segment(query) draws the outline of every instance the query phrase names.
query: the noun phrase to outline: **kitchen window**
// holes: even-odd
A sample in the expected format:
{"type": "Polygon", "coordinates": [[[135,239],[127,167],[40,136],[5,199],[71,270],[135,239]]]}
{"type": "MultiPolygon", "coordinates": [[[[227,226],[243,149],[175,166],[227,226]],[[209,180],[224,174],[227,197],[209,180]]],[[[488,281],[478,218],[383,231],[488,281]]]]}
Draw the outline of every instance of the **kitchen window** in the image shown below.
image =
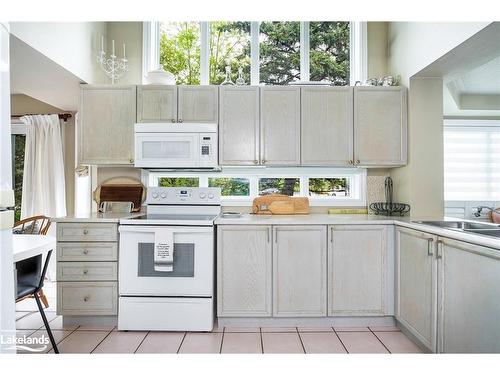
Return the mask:
{"type": "Polygon", "coordinates": [[[142,170],[142,181],[146,186],[193,187],[220,187],[222,192],[222,204],[226,206],[250,206],[254,197],[271,194],[282,194],[299,197],[309,197],[311,206],[366,206],[366,169],[326,168],[299,167],[295,168],[284,168],[226,167],[220,172],[161,172],[142,170]]]}
{"type": "Polygon", "coordinates": [[[446,201],[498,201],[500,194],[500,121],[496,120],[444,120],[444,197],[446,201]]]}
{"type": "Polygon", "coordinates": [[[214,21],[209,22],[145,22],[143,36],[143,77],[148,71],[161,66],[173,73],[178,84],[221,84],[225,78],[227,64],[231,67],[231,81],[235,82],[238,75],[238,68],[242,68],[244,83],[253,85],[264,84],[282,85],[298,81],[331,81],[338,85],[353,85],[355,81],[366,79],[366,22],[280,22],[214,21]]]}

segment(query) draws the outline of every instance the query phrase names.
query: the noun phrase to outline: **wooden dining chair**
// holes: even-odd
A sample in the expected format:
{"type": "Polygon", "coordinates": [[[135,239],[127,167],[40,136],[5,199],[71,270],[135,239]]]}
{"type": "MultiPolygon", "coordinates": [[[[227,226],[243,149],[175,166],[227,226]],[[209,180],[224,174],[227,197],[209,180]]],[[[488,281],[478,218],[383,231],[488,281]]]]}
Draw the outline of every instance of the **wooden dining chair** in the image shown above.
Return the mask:
{"type": "MultiPolygon", "coordinates": [[[[16,234],[27,234],[42,235],[46,235],[51,224],[51,218],[43,215],[29,217],[19,221],[14,224],[13,233],[16,234]]],[[[46,309],[49,307],[48,299],[41,288],[38,292],[38,296],[46,309]]],[[[18,300],[20,301],[25,298],[33,298],[32,294],[25,297],[18,300]]]]}

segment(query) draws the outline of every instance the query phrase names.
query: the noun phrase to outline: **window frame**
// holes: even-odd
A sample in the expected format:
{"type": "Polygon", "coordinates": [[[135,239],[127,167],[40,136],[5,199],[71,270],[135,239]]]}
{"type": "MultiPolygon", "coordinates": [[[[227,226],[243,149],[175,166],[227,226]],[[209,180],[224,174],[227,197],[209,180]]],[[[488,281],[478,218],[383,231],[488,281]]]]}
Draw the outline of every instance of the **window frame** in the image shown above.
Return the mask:
{"type": "Polygon", "coordinates": [[[293,168],[281,167],[261,168],[263,167],[223,167],[221,172],[171,171],[141,170],[141,181],[146,186],[157,186],[157,179],[160,177],[199,177],[199,186],[204,187],[208,187],[208,178],[213,177],[231,177],[246,178],[250,180],[250,197],[232,196],[229,197],[225,196],[221,198],[223,206],[251,206],[254,198],[258,196],[258,186],[259,178],[265,177],[270,178],[300,178],[300,194],[297,196],[308,197],[311,206],[332,206],[341,207],[366,206],[366,182],[367,170],[363,168],[332,168],[310,167],[297,167],[293,168]],[[317,196],[313,197],[309,196],[309,178],[349,178],[351,197],[330,197],[326,196],[322,197],[317,196]]]}
{"type": "MultiPolygon", "coordinates": [[[[350,85],[353,86],[356,81],[363,81],[367,79],[367,22],[350,21],[350,85]]],[[[143,22],[143,35],[142,82],[145,83],[147,72],[160,66],[159,62],[160,56],[159,48],[160,40],[160,22],[157,21],[143,22]]],[[[259,45],[260,21],[250,21],[250,28],[251,51],[250,62],[250,85],[261,85],[260,78],[260,49],[259,45]]],[[[300,21],[300,81],[309,81],[310,77],[310,38],[309,21],[300,21]]],[[[210,22],[201,21],[200,24],[200,40],[201,46],[200,69],[200,85],[209,85],[209,58],[210,22]]]]}

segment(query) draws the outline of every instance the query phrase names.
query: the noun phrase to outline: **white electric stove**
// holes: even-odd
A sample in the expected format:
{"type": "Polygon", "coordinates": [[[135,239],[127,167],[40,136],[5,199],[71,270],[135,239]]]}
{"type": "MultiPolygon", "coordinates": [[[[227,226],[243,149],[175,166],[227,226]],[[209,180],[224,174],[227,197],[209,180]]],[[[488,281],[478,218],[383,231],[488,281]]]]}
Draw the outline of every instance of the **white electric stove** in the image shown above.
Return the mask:
{"type": "Polygon", "coordinates": [[[214,220],[220,213],[220,188],[177,188],[149,187],[147,194],[147,215],[120,220],[119,279],[119,299],[118,330],[203,331],[212,331],[214,316],[214,251],[215,245],[214,220]],[[173,233],[173,259],[170,272],[158,271],[154,266],[155,238],[164,228],[173,233]]]}

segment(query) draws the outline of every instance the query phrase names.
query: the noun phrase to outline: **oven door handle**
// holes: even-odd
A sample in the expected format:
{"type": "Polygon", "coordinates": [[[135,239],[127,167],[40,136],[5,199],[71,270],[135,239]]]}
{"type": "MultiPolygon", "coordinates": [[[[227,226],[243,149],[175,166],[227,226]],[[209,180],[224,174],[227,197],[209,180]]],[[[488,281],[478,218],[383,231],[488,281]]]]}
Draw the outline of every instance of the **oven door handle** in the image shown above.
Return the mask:
{"type": "Polygon", "coordinates": [[[214,233],[214,226],[185,227],[179,226],[151,226],[129,225],[120,225],[118,228],[119,233],[154,233],[156,229],[160,229],[165,228],[171,229],[174,233],[178,234],[189,233],[214,233]]]}

